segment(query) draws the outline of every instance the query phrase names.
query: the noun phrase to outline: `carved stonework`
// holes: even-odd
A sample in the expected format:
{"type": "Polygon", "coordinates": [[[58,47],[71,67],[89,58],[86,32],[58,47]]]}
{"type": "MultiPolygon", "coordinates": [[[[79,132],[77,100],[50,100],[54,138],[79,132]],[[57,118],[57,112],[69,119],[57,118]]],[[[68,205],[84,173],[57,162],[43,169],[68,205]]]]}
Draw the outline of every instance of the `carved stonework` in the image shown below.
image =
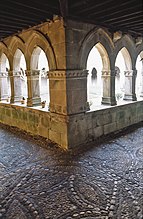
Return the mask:
{"type": "Polygon", "coordinates": [[[79,78],[83,77],[87,77],[88,73],[88,70],[69,70],[65,71],[49,71],[48,73],[48,77],[51,78],[76,78],[81,77],[79,78]]]}
{"type": "Polygon", "coordinates": [[[39,76],[40,74],[40,70],[32,70],[31,72],[31,76],[39,76]]]}
{"type": "Polygon", "coordinates": [[[14,77],[18,77],[19,76],[20,78],[21,74],[21,71],[13,71],[13,75],[14,77]]]}
{"type": "Polygon", "coordinates": [[[40,70],[25,70],[25,73],[27,77],[30,76],[39,76],[40,74],[40,70]]]}
{"type": "Polygon", "coordinates": [[[124,73],[125,77],[129,77],[133,76],[134,72],[133,70],[126,70],[128,71],[124,71],[124,73]]]}
{"type": "Polygon", "coordinates": [[[111,75],[111,71],[103,70],[102,73],[102,77],[110,77],[111,75]]]}
{"type": "Polygon", "coordinates": [[[8,77],[8,73],[6,72],[0,72],[0,77],[8,77]]]}
{"type": "Polygon", "coordinates": [[[13,75],[13,71],[8,71],[9,78],[10,77],[14,76],[13,75]]]}

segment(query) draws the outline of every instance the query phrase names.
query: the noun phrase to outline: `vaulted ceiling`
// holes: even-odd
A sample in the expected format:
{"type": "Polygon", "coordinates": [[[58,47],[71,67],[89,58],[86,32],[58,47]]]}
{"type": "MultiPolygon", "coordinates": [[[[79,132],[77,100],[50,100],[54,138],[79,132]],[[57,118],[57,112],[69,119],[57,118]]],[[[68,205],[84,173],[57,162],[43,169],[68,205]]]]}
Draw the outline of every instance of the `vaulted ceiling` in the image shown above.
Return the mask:
{"type": "Polygon", "coordinates": [[[49,19],[52,19],[53,15],[61,15],[66,18],[66,17],[71,18],[75,20],[88,22],[105,27],[109,28],[110,31],[117,31],[130,32],[130,34],[137,36],[143,35],[143,7],[142,0],[88,0],[27,0],[0,0],[0,40],[18,32],[46,21],[49,19]]]}

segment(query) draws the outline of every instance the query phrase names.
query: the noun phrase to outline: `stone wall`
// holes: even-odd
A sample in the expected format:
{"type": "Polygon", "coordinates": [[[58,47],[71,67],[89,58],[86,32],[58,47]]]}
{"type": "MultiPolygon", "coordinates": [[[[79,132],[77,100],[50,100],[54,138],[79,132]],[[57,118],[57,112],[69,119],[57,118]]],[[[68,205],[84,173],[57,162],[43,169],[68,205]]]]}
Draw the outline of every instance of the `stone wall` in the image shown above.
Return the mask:
{"type": "Polygon", "coordinates": [[[28,132],[34,135],[37,135],[42,136],[56,143],[60,146],[65,149],[67,148],[67,120],[65,116],[59,115],[52,113],[46,111],[38,110],[32,108],[9,104],[4,103],[0,103],[0,122],[7,125],[16,127],[20,129],[28,132]]]}
{"type": "Polygon", "coordinates": [[[55,142],[64,149],[68,149],[87,142],[110,133],[117,131],[129,126],[137,123],[143,121],[143,101],[139,101],[137,102],[127,103],[124,105],[117,106],[113,106],[108,108],[94,111],[89,111],[85,113],[78,114],[69,116],[60,115],[41,110],[38,110],[33,108],[3,103],[0,104],[0,122],[8,125],[17,127],[22,130],[24,130],[34,135],[39,135],[51,140],[51,141],[55,142]]]}
{"type": "Polygon", "coordinates": [[[84,144],[89,141],[94,140],[99,137],[106,135],[110,133],[115,132],[129,126],[140,122],[143,121],[143,101],[140,101],[136,102],[128,103],[124,105],[109,107],[111,108],[102,109],[92,112],[87,112],[84,114],[80,114],[71,116],[69,124],[70,124],[68,132],[69,134],[68,138],[69,142],[69,147],[71,148],[75,146],[80,144],[84,144]]]}

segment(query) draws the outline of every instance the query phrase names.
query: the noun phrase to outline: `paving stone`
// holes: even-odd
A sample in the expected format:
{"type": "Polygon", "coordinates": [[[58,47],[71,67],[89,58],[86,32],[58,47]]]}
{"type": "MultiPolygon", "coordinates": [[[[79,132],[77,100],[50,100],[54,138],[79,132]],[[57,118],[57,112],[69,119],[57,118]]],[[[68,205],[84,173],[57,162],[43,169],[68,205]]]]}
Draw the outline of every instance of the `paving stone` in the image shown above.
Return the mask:
{"type": "Polygon", "coordinates": [[[50,145],[45,148],[39,147],[45,143],[38,143],[31,137],[26,134],[22,135],[18,133],[11,132],[8,130],[0,127],[0,175],[3,177],[0,177],[0,218],[5,219],[14,219],[18,218],[31,219],[54,219],[91,218],[106,219],[110,218],[129,219],[139,219],[143,216],[141,211],[142,201],[143,180],[141,170],[143,163],[143,159],[141,159],[143,140],[143,128],[141,127],[136,129],[130,133],[120,136],[113,141],[100,144],[95,146],[93,142],[89,145],[85,146],[80,149],[75,149],[68,152],[64,152],[60,149],[50,145]]]}

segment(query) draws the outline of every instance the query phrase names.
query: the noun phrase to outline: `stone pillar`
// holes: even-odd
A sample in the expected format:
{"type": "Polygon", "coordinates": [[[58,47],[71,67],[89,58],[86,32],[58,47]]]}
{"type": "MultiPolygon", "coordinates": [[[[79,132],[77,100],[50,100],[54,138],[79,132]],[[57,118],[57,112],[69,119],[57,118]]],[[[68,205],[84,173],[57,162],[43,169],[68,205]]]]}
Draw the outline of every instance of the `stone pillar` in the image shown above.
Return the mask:
{"type": "Polygon", "coordinates": [[[125,77],[125,89],[124,100],[128,100],[135,101],[137,100],[135,92],[135,84],[137,72],[137,70],[126,70],[128,71],[124,71],[125,77]]]}
{"type": "Polygon", "coordinates": [[[22,96],[22,92],[21,81],[21,77],[20,79],[21,72],[19,71],[13,72],[15,71],[9,71],[10,82],[11,86],[11,97],[10,101],[11,103],[18,102],[21,100],[22,96]]]}
{"type": "Polygon", "coordinates": [[[116,105],[115,92],[115,71],[110,71],[112,70],[106,71],[108,70],[104,70],[102,71],[103,85],[103,91],[102,104],[115,105],[116,105]]]}
{"type": "Polygon", "coordinates": [[[89,104],[87,101],[87,80],[88,70],[68,70],[67,72],[66,70],[67,76],[67,106],[68,114],[74,114],[86,112],[88,109],[89,111],[89,104]]]}
{"type": "Polygon", "coordinates": [[[88,110],[87,95],[87,70],[68,70],[62,71],[58,70],[60,71],[49,71],[49,78],[50,98],[50,112],[67,115],[85,112],[86,111],[88,110]]]}
{"type": "Polygon", "coordinates": [[[30,70],[32,71],[26,70],[27,82],[28,91],[27,106],[31,107],[36,105],[40,105],[41,104],[40,91],[39,76],[40,78],[40,70],[30,70]]]}
{"type": "Polygon", "coordinates": [[[142,87],[141,88],[141,92],[140,97],[143,97],[143,63],[142,65],[141,78],[141,83],[142,87]]]}
{"type": "Polygon", "coordinates": [[[8,98],[8,76],[7,72],[1,72],[0,75],[0,101],[5,100],[8,98]]]}

